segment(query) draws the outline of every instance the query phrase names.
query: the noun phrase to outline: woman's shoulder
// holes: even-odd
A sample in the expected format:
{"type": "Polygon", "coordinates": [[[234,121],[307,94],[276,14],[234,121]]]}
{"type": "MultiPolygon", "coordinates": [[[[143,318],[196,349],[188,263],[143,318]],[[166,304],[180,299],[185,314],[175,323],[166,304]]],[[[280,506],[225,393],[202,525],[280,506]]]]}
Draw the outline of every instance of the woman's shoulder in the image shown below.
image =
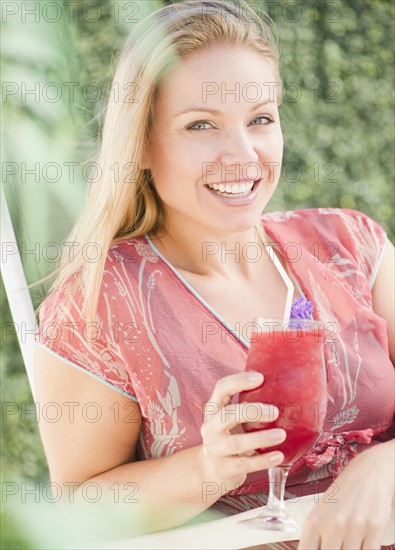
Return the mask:
{"type": "Polygon", "coordinates": [[[264,227],[282,232],[289,232],[294,235],[313,237],[315,235],[320,236],[326,239],[338,240],[341,242],[346,242],[350,241],[356,242],[360,241],[366,244],[366,240],[372,240],[376,245],[380,246],[385,242],[386,236],[385,230],[378,223],[365,213],[353,209],[333,208],[311,208],[307,209],[302,209],[286,211],[281,211],[263,214],[261,219],[264,227]]]}
{"type": "Polygon", "coordinates": [[[158,256],[154,250],[152,249],[146,236],[140,236],[132,238],[118,241],[110,245],[106,260],[106,268],[110,268],[118,263],[139,266],[142,262],[144,260],[155,263],[158,261],[158,256]]]}
{"type": "MultiPolygon", "coordinates": [[[[121,240],[111,243],[108,249],[104,263],[104,267],[102,279],[102,288],[120,272],[138,270],[143,260],[150,262],[158,262],[158,256],[150,246],[146,236],[140,236],[132,238],[121,240]]],[[[63,281],[62,284],[58,284],[48,293],[43,301],[43,309],[51,304],[67,297],[71,298],[74,305],[84,300],[84,288],[81,271],[74,272],[63,281]]],[[[95,264],[91,258],[85,260],[91,265],[95,264]]]]}
{"type": "Polygon", "coordinates": [[[262,216],[262,223],[265,230],[276,241],[289,244],[291,243],[310,251],[319,250],[326,254],[332,253],[336,262],[351,261],[372,283],[379,265],[387,238],[386,232],[380,224],[364,213],[353,209],[329,208],[312,208],[290,211],[286,211],[269,213],[262,216]]]}
{"type": "Polygon", "coordinates": [[[306,219],[320,223],[325,223],[325,220],[329,220],[332,222],[337,220],[340,223],[349,223],[355,220],[373,220],[366,214],[357,210],[345,208],[326,207],[324,208],[311,208],[270,212],[262,214],[262,220],[271,223],[281,223],[306,219]]]}

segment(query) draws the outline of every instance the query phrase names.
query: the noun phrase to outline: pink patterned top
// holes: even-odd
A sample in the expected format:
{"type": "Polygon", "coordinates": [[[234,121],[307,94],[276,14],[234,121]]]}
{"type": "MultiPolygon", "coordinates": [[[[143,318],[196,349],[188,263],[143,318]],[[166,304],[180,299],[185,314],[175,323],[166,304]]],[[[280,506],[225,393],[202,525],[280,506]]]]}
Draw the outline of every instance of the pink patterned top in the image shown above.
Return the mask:
{"type": "MultiPolygon", "coordinates": [[[[76,293],[65,323],[55,326],[51,320],[53,313],[62,307],[62,292],[53,293],[45,300],[40,319],[39,342],[71,364],[139,403],[143,419],[138,445],[139,459],[165,456],[201,443],[200,429],[203,419],[203,409],[218,379],[244,369],[248,350],[248,343],[236,334],[157,251],[146,235],[113,245],[108,251],[98,307],[96,337],[87,342],[85,322],[81,318],[82,293],[76,293]]],[[[329,383],[329,394],[324,433],[313,449],[292,467],[287,484],[287,496],[325,491],[335,473],[358,451],[366,445],[389,439],[394,410],[394,368],[389,358],[385,321],[373,313],[371,289],[378,269],[385,240],[384,229],[364,214],[350,210],[332,209],[311,209],[265,214],[262,218],[263,229],[283,254],[304,294],[313,304],[315,318],[326,323],[335,323],[340,327],[336,342],[326,343],[326,360],[329,383]]],[[[229,514],[264,504],[268,479],[259,472],[249,476],[243,485],[220,499],[214,507],[229,514]]]]}

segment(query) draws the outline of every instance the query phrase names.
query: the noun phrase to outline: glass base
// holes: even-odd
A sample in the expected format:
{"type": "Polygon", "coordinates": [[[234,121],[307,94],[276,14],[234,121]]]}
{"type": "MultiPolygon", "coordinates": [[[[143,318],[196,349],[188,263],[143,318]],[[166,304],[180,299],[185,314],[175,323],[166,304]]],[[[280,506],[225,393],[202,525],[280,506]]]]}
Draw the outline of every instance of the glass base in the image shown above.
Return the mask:
{"type": "Polygon", "coordinates": [[[273,515],[273,510],[268,507],[268,509],[263,511],[260,515],[253,518],[239,521],[238,524],[250,528],[286,532],[290,532],[301,531],[301,525],[293,519],[287,514],[285,512],[279,515],[273,515]]]}

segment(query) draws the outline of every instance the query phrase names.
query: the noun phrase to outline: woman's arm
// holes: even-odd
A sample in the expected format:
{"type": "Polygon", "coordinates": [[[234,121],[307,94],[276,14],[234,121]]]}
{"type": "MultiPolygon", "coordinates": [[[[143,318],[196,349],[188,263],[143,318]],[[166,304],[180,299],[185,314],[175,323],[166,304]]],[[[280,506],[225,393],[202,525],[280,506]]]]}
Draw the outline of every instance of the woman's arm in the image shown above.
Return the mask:
{"type": "MultiPolygon", "coordinates": [[[[95,515],[95,506],[91,500],[99,492],[101,501],[116,511],[113,518],[126,517],[126,525],[108,520],[108,536],[130,536],[140,533],[174,527],[197,515],[209,507],[225,493],[243,483],[248,473],[261,470],[280,463],[284,458],[282,453],[251,454],[255,448],[268,447],[285,439],[284,430],[266,430],[249,434],[233,433],[234,428],[248,420],[243,405],[234,404],[226,408],[233,394],[262,384],[261,374],[255,381],[249,379],[249,373],[242,373],[223,378],[217,383],[207,408],[206,419],[202,427],[202,444],[162,458],[137,461],[136,446],[141,427],[141,414],[138,403],[55,357],[42,348],[37,348],[35,371],[36,375],[37,407],[40,412],[40,432],[47,458],[52,482],[62,491],[61,505],[69,507],[68,503],[73,502],[84,505],[88,516],[103,528],[101,514],[95,515]],[[61,413],[57,421],[52,421],[55,409],[61,413]],[[281,435],[275,440],[269,437],[277,431],[281,435]],[[75,491],[70,493],[70,485],[74,483],[75,491]],[[276,461],[269,460],[277,455],[276,461]]],[[[273,420],[273,409],[263,407],[260,421],[273,420]]]]}
{"type": "MultiPolygon", "coordinates": [[[[299,548],[304,550],[345,549],[379,550],[392,513],[392,504],[395,488],[394,472],[395,454],[395,440],[378,444],[355,457],[328,489],[324,496],[314,508],[305,523],[299,548]],[[329,497],[336,492],[335,499],[329,497]]],[[[389,353],[393,363],[395,359],[394,323],[395,289],[394,273],[395,261],[394,248],[388,240],[372,291],[373,308],[376,313],[386,320],[389,344],[389,353]]]]}
{"type": "Polygon", "coordinates": [[[314,506],[305,523],[299,546],[299,550],[380,550],[387,529],[391,518],[394,487],[395,440],[379,444],[355,457],[328,489],[318,504],[314,506]]]}
{"type": "Polygon", "coordinates": [[[382,259],[372,291],[373,305],[373,310],[379,315],[386,320],[389,344],[389,352],[392,362],[395,363],[395,250],[392,244],[387,240],[384,250],[382,259]]]}

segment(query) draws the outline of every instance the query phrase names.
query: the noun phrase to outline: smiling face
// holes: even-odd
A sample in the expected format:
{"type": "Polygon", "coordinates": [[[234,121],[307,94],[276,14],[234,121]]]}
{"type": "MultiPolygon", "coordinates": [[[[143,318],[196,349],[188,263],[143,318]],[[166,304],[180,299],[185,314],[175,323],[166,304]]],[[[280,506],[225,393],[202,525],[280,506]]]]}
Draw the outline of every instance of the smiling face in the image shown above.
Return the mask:
{"type": "Polygon", "coordinates": [[[248,230],[255,225],[271,197],[279,179],[282,159],[283,141],[275,92],[280,90],[273,65],[256,51],[238,46],[218,45],[197,52],[179,63],[171,72],[160,89],[155,104],[146,167],[151,169],[156,189],[164,205],[168,232],[186,227],[207,234],[222,234],[248,230]]]}

